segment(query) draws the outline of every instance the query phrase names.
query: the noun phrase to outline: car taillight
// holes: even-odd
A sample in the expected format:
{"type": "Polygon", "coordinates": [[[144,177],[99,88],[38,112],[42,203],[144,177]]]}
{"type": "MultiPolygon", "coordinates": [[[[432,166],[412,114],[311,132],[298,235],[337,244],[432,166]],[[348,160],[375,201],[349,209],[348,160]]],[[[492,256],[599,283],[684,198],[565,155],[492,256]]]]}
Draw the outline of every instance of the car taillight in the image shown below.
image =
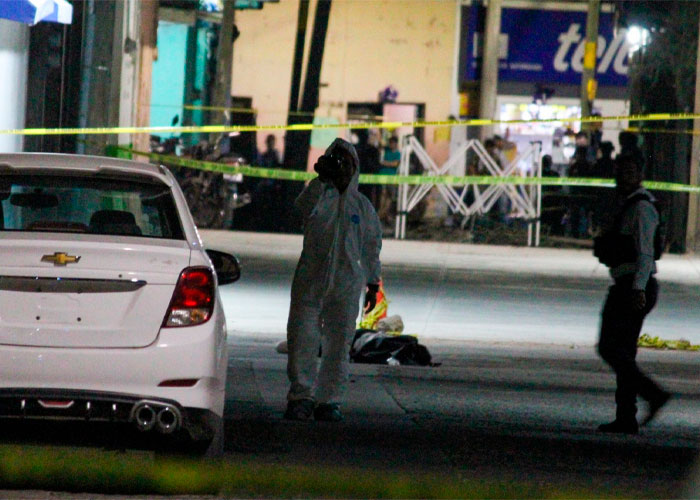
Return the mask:
{"type": "Polygon", "coordinates": [[[209,320],[213,312],[215,293],[215,279],[211,269],[204,267],[191,267],[183,270],[178,281],[166,315],[162,327],[182,327],[198,325],[204,323],[209,320]]]}

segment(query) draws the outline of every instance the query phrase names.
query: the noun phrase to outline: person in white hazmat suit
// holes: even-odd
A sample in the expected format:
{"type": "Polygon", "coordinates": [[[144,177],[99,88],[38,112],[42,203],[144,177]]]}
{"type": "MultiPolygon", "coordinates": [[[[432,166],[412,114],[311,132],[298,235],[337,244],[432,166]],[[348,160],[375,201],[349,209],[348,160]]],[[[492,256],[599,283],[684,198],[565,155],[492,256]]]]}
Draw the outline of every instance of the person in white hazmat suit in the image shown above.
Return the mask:
{"type": "Polygon", "coordinates": [[[285,418],[295,420],[339,421],[343,419],[338,403],[348,376],[349,351],[354,337],[361,293],[366,286],[365,310],[371,310],[376,303],[381,271],[380,258],[382,228],[374,208],[366,197],[358,192],[359,160],[354,147],[345,140],[336,139],[319,159],[314,168],[319,174],[304,190],[295,201],[295,207],[303,216],[304,232],[303,248],[292,283],[290,311],[287,325],[288,355],[287,373],[291,384],[288,394],[288,403],[285,418]],[[318,367],[319,346],[321,346],[321,361],[318,367]]]}

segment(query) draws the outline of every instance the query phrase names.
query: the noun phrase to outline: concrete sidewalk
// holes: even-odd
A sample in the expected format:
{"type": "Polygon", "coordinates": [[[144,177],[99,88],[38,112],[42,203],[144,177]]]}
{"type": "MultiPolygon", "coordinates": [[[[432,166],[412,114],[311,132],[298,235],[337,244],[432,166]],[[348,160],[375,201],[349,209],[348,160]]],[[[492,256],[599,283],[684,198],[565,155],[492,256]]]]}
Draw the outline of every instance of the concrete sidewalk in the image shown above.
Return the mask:
{"type": "MultiPolygon", "coordinates": [[[[384,239],[381,259],[384,265],[497,272],[559,277],[609,279],[608,270],[596,260],[590,250],[521,247],[384,239]]],[[[298,259],[302,246],[302,235],[277,234],[231,231],[201,230],[201,235],[207,247],[226,249],[243,258],[298,259]]],[[[657,264],[658,270],[657,278],[661,281],[691,285],[700,285],[700,256],[696,254],[679,255],[665,254],[657,264]]]]}

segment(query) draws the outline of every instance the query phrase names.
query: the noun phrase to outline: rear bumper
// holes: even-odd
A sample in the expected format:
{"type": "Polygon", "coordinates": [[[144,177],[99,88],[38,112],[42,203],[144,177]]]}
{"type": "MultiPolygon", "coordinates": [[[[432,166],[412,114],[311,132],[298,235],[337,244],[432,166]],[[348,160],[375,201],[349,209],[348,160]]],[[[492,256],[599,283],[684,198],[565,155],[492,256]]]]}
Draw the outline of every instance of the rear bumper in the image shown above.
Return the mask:
{"type": "MultiPolygon", "coordinates": [[[[87,349],[31,347],[0,345],[0,395],[25,394],[28,398],[35,392],[49,397],[52,392],[89,394],[92,398],[91,410],[95,415],[113,411],[102,407],[102,394],[118,395],[114,402],[146,399],[150,400],[171,402],[181,408],[192,408],[209,411],[218,416],[223,416],[227,361],[226,330],[222,312],[218,309],[209,322],[195,327],[162,329],[155,344],[142,348],[87,349]],[[164,387],[159,385],[166,380],[197,379],[196,385],[188,387],[164,387]]],[[[78,398],[82,404],[88,400],[78,398]]],[[[107,398],[108,405],[113,400],[107,398]]]]}
{"type": "Polygon", "coordinates": [[[123,423],[132,424],[143,431],[157,430],[163,433],[171,433],[183,428],[194,440],[210,439],[215,431],[214,423],[216,416],[208,410],[182,407],[177,401],[165,399],[157,399],[117,393],[82,391],[66,389],[11,388],[13,389],[0,389],[0,419],[29,419],[98,422],[123,423]],[[153,410],[153,424],[147,428],[139,425],[138,410],[147,407],[153,410]],[[170,412],[169,416],[176,416],[166,425],[160,425],[157,417],[162,412],[170,412]]]}

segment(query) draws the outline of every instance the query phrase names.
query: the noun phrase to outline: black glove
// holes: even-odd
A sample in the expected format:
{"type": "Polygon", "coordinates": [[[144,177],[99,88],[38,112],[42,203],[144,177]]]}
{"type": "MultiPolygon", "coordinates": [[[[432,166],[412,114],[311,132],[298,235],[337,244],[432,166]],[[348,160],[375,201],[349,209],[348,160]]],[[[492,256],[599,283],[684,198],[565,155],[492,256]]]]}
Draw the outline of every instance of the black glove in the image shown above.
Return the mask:
{"type": "Polygon", "coordinates": [[[319,174],[318,177],[319,181],[320,181],[327,184],[331,182],[331,180],[329,176],[327,171],[320,169],[315,166],[314,168],[317,173],[319,174]]]}
{"type": "Polygon", "coordinates": [[[324,155],[319,158],[314,166],[314,170],[319,174],[319,179],[321,182],[328,183],[332,182],[337,174],[339,169],[338,159],[332,155],[324,155]]]}
{"type": "Polygon", "coordinates": [[[373,310],[376,305],[377,299],[377,294],[379,290],[379,284],[367,284],[367,288],[365,296],[364,309],[365,312],[369,312],[373,310]]]}

